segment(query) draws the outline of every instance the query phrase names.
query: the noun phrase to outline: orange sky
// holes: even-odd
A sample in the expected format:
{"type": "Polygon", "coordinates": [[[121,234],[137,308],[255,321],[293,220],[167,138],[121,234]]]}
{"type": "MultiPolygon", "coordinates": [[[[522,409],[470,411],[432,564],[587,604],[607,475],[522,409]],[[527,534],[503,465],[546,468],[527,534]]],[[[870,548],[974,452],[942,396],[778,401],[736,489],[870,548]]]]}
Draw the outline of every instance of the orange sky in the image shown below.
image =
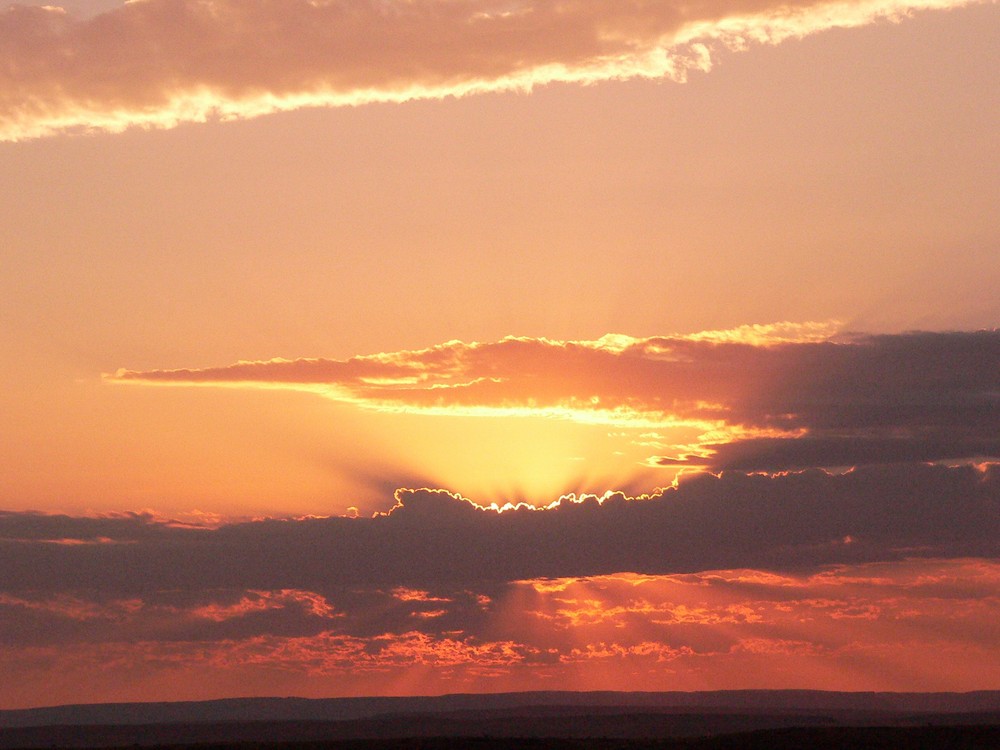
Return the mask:
{"type": "MultiPolygon", "coordinates": [[[[778,4],[719,0],[680,17],[675,2],[310,3],[77,0],[64,13],[27,2],[0,10],[0,512],[0,555],[19,560],[20,545],[83,557],[100,540],[72,524],[128,517],[239,529],[238,520],[389,512],[398,488],[443,488],[485,506],[523,501],[542,508],[567,493],[646,495],[715,473],[837,477],[894,466],[888,497],[910,492],[908,471],[950,465],[941,497],[961,492],[960,472],[997,461],[1000,279],[997,5],[933,0],[778,4]],[[68,547],[21,529],[66,513],[68,547]]],[[[94,684],[87,700],[170,698],[183,676],[197,675],[203,698],[269,689],[295,694],[566,688],[825,687],[851,689],[964,689],[1000,687],[975,667],[998,649],[981,631],[997,607],[996,572],[1000,549],[963,536],[996,520],[997,497],[903,540],[879,536],[888,521],[830,490],[860,518],[861,557],[822,556],[713,565],[730,571],[756,566],[811,590],[784,610],[740,592],[704,598],[692,583],[650,582],[650,611],[620,610],[620,578],[592,599],[628,620],[610,637],[615,615],[572,643],[558,626],[558,599],[526,579],[705,573],[639,557],[620,570],[554,569],[504,582],[504,597],[435,630],[436,617],[376,619],[396,581],[379,582],[365,601],[335,601],[353,625],[314,614],[295,626],[280,624],[326,592],[321,583],[227,581],[183,604],[164,602],[155,584],[127,595],[102,582],[43,581],[0,572],[0,665],[21,674],[19,693],[0,688],[0,708],[74,699],[69,684],[94,684]],[[341,667],[304,666],[283,655],[336,638],[346,654],[373,637],[432,655],[412,668],[344,683],[341,667]],[[235,635],[220,626],[196,655],[190,643],[162,640],[173,616],[191,624],[246,600],[261,608],[255,627],[235,635]],[[910,581],[915,569],[980,586],[954,609],[910,581]],[[717,640],[697,640],[681,620],[655,624],[667,603],[705,613],[717,640]],[[837,596],[815,584],[828,565],[857,565],[837,596]],[[947,669],[910,663],[921,648],[956,654],[947,669]],[[767,627],[724,618],[742,606],[756,607],[767,627]],[[94,665],[142,643],[138,652],[100,675],[94,665]],[[832,616],[850,606],[878,608],[879,617],[832,616]],[[61,663],[67,687],[43,693],[61,663]],[[954,626],[955,637],[943,645],[934,630],[954,626]],[[848,601],[837,610],[804,601],[848,601]]],[[[481,593],[471,573],[462,590],[481,593]]]]}

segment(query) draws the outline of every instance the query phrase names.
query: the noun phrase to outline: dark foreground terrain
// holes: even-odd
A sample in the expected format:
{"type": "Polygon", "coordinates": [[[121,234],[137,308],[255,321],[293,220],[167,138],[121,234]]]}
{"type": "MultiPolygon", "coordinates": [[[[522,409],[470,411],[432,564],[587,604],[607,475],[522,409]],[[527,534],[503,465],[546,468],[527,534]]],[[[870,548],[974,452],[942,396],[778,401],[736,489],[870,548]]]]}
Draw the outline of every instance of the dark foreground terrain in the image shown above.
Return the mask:
{"type": "Polygon", "coordinates": [[[219,750],[417,750],[524,748],[528,750],[646,750],[748,748],[823,750],[827,748],[876,748],[944,750],[1000,750],[1000,692],[913,694],[871,693],[828,693],[820,691],[723,691],[703,693],[522,693],[438,696],[421,698],[301,699],[234,699],[196,703],[103,704],[0,711],[0,750],[39,748],[119,748],[128,747],[219,750]]]}
{"type": "MultiPolygon", "coordinates": [[[[706,737],[661,739],[474,737],[434,737],[401,739],[345,740],[321,742],[257,742],[148,745],[144,747],[166,750],[490,750],[513,748],[520,750],[844,750],[994,750],[1000,747],[1000,725],[982,726],[892,727],[799,727],[728,734],[706,737]]],[[[29,745],[28,747],[46,747],[50,745],[29,745]]]]}
{"type": "Polygon", "coordinates": [[[214,750],[419,750],[523,748],[527,750],[643,750],[685,748],[708,750],[726,748],[857,748],[1000,749],[1000,716],[982,715],[919,717],[926,722],[915,726],[916,717],[686,714],[634,714],[499,718],[389,717],[373,721],[307,722],[262,722],[182,725],[178,724],[120,726],[61,726],[0,729],[0,748],[115,748],[130,747],[214,750]],[[845,723],[853,720],[864,722],[857,727],[845,723]]]}

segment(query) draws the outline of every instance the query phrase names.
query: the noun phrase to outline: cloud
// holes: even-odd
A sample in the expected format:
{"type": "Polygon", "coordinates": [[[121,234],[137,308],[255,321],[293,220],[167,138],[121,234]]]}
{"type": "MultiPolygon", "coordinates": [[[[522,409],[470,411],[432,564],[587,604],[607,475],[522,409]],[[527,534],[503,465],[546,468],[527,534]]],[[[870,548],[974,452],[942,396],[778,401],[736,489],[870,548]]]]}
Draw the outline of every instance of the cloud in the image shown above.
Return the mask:
{"type": "MultiPolygon", "coordinates": [[[[122,695],[123,684],[148,690],[173,690],[172,699],[212,696],[203,689],[233,679],[245,695],[274,693],[276,683],[289,690],[328,694],[336,687],[351,693],[383,693],[418,683],[424,691],[502,689],[577,688],[593,679],[605,689],[664,689],[678,686],[811,687],[864,690],[967,689],[991,687],[987,678],[998,668],[994,625],[1000,613],[1000,567],[995,560],[921,560],[835,566],[816,573],[773,574],[744,568],[679,575],[617,575],[516,581],[504,584],[477,617],[454,617],[464,604],[457,598],[438,604],[446,614],[431,618],[400,618],[381,629],[360,630],[356,625],[387,600],[374,599],[349,607],[343,619],[315,619],[313,627],[296,630],[259,620],[255,630],[182,630],[178,626],[191,613],[149,597],[123,605],[86,604],[94,630],[62,633],[46,642],[4,629],[0,657],[9,678],[0,687],[5,705],[20,705],[33,690],[43,690],[48,703],[66,700],[58,692],[64,684],[91,700],[122,695]],[[450,628],[441,629],[435,620],[451,616],[450,628]]],[[[287,592],[271,597],[243,596],[249,607],[227,608],[235,621],[243,623],[252,615],[233,611],[319,599],[315,593],[287,592]]],[[[11,620],[11,601],[1,600],[0,624],[11,620]]],[[[80,610],[85,602],[75,600],[61,609],[80,610]]]]}
{"type": "MultiPolygon", "coordinates": [[[[631,500],[623,495],[567,497],[543,510],[524,505],[498,512],[441,490],[399,490],[395,508],[371,518],[314,518],[236,523],[198,531],[149,520],[150,532],[144,536],[133,534],[131,518],[117,520],[127,531],[102,530],[110,539],[133,535],[130,544],[54,544],[26,537],[23,526],[35,523],[35,517],[11,513],[0,518],[0,591],[14,596],[70,594],[96,590],[109,600],[125,600],[160,591],[309,591],[331,597],[329,605],[340,612],[342,587],[383,590],[386,606],[405,612],[441,610],[457,590],[527,579],[603,575],[624,571],[658,575],[740,567],[788,571],[830,564],[924,557],[1000,556],[1000,465],[954,467],[896,464],[833,474],[818,470],[774,475],[731,473],[697,475],[659,493],[631,500]],[[399,598],[401,589],[427,593],[425,597],[399,598]]],[[[91,519],[54,517],[60,539],[88,538],[93,533],[91,519]]]]}
{"type": "Polygon", "coordinates": [[[570,342],[522,338],[334,359],[270,360],[202,370],[119,371],[108,380],[121,384],[305,389],[371,410],[512,418],[532,414],[609,426],[611,448],[627,440],[657,453],[651,461],[702,469],[648,495],[568,495],[547,504],[482,505],[443,489],[398,489],[393,506],[371,516],[179,523],[147,512],[83,518],[35,513],[0,513],[0,664],[15,679],[0,700],[31,702],[58,667],[99,697],[129,675],[143,695],[210,697],[212,693],[179,692],[168,676],[200,690],[304,693],[463,691],[594,686],[660,690],[681,679],[693,687],[773,686],[857,689],[975,689],[996,662],[994,626],[1000,605],[1000,460],[1000,331],[849,335],[822,324],[781,324],[699,334],[570,342]]]}
{"type": "Polygon", "coordinates": [[[373,410],[503,417],[537,415],[643,430],[694,429],[695,442],[677,445],[646,439],[664,452],[649,459],[654,465],[772,470],[1000,457],[1000,331],[833,335],[829,324],[785,324],[641,339],[612,334],[596,341],[560,341],[513,337],[490,343],[450,342],[426,349],[360,356],[344,360],[309,359],[242,362],[222,368],[139,371],[120,370],[108,380],[123,383],[305,389],[373,410]]]}
{"type": "Polygon", "coordinates": [[[904,462],[925,462],[976,457],[996,457],[1000,451],[1000,438],[976,437],[954,434],[960,430],[941,431],[937,434],[924,434],[914,437],[822,436],[810,436],[791,438],[763,438],[740,440],[730,443],[706,444],[700,447],[707,455],[680,458],[660,457],[653,460],[660,465],[669,466],[705,465],[725,470],[777,471],[800,469],[815,466],[835,466],[848,467],[869,464],[904,462]]]}
{"type": "Polygon", "coordinates": [[[57,7],[13,5],[0,13],[0,140],[15,140],[74,130],[120,130],[132,125],[167,127],[186,121],[244,117],[311,106],[335,106],[464,95],[484,91],[521,90],[556,81],[584,83],[638,77],[682,80],[690,69],[708,70],[715,48],[741,49],[750,43],[774,43],[831,28],[856,27],[881,19],[898,19],[913,11],[964,6],[967,0],[800,0],[792,4],[763,0],[711,0],[695,5],[659,0],[623,3],[616,0],[463,0],[134,0],[95,16],[80,18],[57,7]]]}
{"type": "Polygon", "coordinates": [[[85,700],[209,698],[221,694],[297,694],[431,692],[552,689],[665,689],[682,679],[691,687],[820,687],[844,689],[977,689],[996,664],[995,624],[1000,608],[1000,464],[947,466],[922,463],[896,463],[833,473],[815,469],[798,472],[697,474],[651,496],[567,496],[546,506],[484,507],[444,490],[398,490],[394,507],[370,517],[267,519],[196,526],[141,513],[92,518],[12,512],[0,513],[0,663],[7,678],[0,686],[0,701],[8,706],[85,700]]]}

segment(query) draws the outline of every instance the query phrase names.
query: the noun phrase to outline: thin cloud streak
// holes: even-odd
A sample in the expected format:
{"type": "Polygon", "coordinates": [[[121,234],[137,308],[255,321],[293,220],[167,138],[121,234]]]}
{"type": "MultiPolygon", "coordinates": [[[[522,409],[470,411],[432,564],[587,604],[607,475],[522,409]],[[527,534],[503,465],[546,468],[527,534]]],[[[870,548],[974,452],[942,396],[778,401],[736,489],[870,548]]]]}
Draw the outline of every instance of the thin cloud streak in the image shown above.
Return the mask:
{"type": "Polygon", "coordinates": [[[877,0],[781,3],[773,0],[711,0],[696,6],[673,1],[618,2],[589,0],[500,2],[493,0],[446,2],[439,0],[137,0],[91,18],[76,19],[58,7],[13,5],[0,14],[0,140],[19,140],[63,132],[120,131],[130,126],[171,127],[183,122],[252,117],[283,110],[461,96],[490,91],[527,90],[553,82],[587,83],[635,78],[684,80],[689,70],[709,70],[717,49],[739,50],[753,43],[774,44],[827,29],[863,26],[879,20],[898,20],[915,11],[963,7],[968,0],[877,0]]]}

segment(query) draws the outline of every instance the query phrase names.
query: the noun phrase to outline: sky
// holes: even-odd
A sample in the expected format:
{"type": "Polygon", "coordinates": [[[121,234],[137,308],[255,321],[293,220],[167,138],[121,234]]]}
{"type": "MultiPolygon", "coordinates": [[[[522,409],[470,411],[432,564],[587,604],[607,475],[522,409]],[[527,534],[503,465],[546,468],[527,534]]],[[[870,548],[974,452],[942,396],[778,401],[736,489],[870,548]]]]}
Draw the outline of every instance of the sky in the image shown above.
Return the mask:
{"type": "Polygon", "coordinates": [[[823,2],[520,0],[66,0],[0,5],[0,661],[0,708],[127,700],[182,700],[254,695],[402,695],[513,690],[800,688],[902,691],[1000,689],[1000,158],[998,10],[994,3],[912,0],[823,2]]]}

